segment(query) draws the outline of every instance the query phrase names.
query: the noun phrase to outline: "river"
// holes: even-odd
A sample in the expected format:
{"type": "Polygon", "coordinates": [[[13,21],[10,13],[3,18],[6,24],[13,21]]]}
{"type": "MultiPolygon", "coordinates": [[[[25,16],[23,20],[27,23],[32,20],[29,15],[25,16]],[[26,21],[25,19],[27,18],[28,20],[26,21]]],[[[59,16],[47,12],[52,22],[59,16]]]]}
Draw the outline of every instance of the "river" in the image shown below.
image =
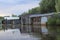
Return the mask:
{"type": "Polygon", "coordinates": [[[5,30],[0,31],[0,40],[40,40],[42,38],[35,36],[37,35],[30,35],[27,33],[22,33],[24,34],[20,33],[19,29],[9,29],[7,30],[3,31],[5,30]]]}

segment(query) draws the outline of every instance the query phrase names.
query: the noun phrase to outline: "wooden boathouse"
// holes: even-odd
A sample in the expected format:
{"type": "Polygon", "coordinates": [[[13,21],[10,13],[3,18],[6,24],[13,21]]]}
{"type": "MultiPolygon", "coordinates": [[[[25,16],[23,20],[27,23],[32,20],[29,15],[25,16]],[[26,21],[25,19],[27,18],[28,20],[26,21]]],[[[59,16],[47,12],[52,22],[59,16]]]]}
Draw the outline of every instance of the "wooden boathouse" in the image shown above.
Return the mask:
{"type": "Polygon", "coordinates": [[[21,23],[20,27],[21,26],[20,28],[21,32],[36,32],[36,33],[41,31],[42,27],[45,27],[46,25],[46,23],[49,17],[53,17],[51,16],[55,13],[50,13],[46,14],[27,14],[19,16],[21,23]],[[45,21],[44,23],[42,20],[42,19],[45,21]],[[43,19],[44,18],[46,19],[43,19]]]}

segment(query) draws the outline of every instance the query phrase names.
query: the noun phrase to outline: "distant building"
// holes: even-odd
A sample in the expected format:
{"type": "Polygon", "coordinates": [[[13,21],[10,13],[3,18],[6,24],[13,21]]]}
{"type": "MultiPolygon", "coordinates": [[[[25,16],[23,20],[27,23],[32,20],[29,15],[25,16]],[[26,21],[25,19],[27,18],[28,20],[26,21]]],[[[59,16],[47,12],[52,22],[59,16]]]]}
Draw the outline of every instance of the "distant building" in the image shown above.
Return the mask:
{"type": "Polygon", "coordinates": [[[20,26],[20,22],[19,17],[4,17],[4,20],[2,21],[3,25],[3,28],[7,29],[10,28],[19,28],[20,26]]]}

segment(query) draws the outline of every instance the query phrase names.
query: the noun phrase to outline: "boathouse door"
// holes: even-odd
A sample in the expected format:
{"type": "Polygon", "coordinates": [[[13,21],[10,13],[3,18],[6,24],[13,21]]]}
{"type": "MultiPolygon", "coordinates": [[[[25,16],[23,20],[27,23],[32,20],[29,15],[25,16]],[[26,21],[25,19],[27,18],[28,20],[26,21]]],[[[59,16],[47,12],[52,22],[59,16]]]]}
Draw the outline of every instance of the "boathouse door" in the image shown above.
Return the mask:
{"type": "Polygon", "coordinates": [[[40,26],[41,22],[41,18],[39,17],[35,17],[31,18],[32,30],[32,32],[37,32],[35,33],[40,32],[40,28],[42,28],[40,26]]]}
{"type": "Polygon", "coordinates": [[[46,26],[47,18],[48,17],[41,17],[41,26],[46,26]]]}

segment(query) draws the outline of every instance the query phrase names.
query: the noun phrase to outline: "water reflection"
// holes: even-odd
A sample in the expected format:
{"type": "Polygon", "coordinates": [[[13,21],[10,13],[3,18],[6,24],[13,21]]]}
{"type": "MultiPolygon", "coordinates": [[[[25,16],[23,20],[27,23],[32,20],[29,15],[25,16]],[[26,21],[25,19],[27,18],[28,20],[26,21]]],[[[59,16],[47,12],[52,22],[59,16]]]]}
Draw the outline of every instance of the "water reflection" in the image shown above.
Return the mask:
{"type": "Polygon", "coordinates": [[[4,31],[6,32],[2,31],[0,33],[0,40],[40,40],[40,38],[35,37],[32,35],[31,37],[31,35],[27,33],[23,33],[21,34],[19,30],[20,29],[9,29],[7,30],[4,31]]]}
{"type": "Polygon", "coordinates": [[[59,39],[60,40],[60,26],[47,26],[47,29],[46,26],[40,26],[42,27],[42,31],[41,29],[42,32],[42,36],[39,31],[39,33],[31,33],[33,32],[29,33],[22,33],[18,30],[20,29],[9,29],[4,31],[0,31],[0,40],[42,40],[40,39],[45,40],[55,40],[59,39]]]}
{"type": "Polygon", "coordinates": [[[48,34],[48,28],[47,30],[46,26],[41,26],[42,35],[43,34],[48,34]]]}
{"type": "Polygon", "coordinates": [[[47,27],[48,31],[48,34],[46,35],[42,35],[42,40],[60,40],[60,26],[47,26],[48,28],[47,27]]]}

